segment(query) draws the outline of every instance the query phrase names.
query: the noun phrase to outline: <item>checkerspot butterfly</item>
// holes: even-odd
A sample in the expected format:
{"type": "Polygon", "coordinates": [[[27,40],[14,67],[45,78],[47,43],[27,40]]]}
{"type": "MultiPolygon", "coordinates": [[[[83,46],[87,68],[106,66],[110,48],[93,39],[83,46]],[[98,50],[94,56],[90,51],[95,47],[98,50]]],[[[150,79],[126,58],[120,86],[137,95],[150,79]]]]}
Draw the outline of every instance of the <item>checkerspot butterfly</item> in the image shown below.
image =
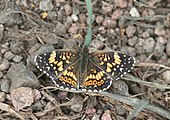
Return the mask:
{"type": "Polygon", "coordinates": [[[118,53],[111,51],[98,51],[89,53],[89,51],[87,47],[85,47],[80,51],[63,49],[59,49],[54,51],[42,54],[35,57],[35,60],[37,68],[41,71],[42,71],[48,75],[56,85],[58,87],[61,89],[70,90],[74,91],[79,90],[91,92],[95,92],[107,90],[111,85],[113,80],[117,80],[132,69],[133,69],[135,61],[135,59],[134,58],[124,54],[118,53]]]}

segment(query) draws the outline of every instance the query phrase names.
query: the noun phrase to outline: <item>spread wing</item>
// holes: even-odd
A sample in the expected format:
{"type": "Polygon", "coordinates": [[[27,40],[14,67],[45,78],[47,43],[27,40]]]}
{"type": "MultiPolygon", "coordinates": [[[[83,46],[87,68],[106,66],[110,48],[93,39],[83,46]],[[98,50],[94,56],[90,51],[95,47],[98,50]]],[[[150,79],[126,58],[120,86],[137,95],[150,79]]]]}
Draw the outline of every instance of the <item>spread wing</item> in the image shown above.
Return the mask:
{"type": "Polygon", "coordinates": [[[91,62],[92,62],[106,73],[108,77],[109,76],[112,80],[117,80],[132,69],[133,69],[135,61],[135,58],[133,57],[131,57],[127,55],[123,54],[110,51],[109,52],[101,51],[99,52],[92,53],[90,54],[91,62]]]}
{"type": "MultiPolygon", "coordinates": [[[[55,80],[59,78],[66,69],[70,67],[69,66],[75,63],[78,59],[78,55],[76,51],[70,50],[58,50],[54,51],[47,53],[42,54],[35,57],[35,61],[36,65],[39,70],[44,72],[47,75],[53,80],[55,79],[55,80]]],[[[60,84],[59,82],[58,84],[60,84]]]]}

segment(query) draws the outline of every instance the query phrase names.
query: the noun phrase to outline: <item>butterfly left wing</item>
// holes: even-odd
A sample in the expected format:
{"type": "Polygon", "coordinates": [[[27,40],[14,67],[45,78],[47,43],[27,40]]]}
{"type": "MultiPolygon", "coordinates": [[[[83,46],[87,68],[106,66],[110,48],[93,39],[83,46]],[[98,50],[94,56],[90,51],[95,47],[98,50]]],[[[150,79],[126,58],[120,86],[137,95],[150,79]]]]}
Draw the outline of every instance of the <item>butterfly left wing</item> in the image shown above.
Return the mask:
{"type": "Polygon", "coordinates": [[[78,57],[77,52],[72,50],[69,50],[60,49],[50,52],[39,55],[35,57],[35,61],[37,68],[41,71],[42,71],[52,79],[57,79],[69,66],[77,61],[78,57]]]}

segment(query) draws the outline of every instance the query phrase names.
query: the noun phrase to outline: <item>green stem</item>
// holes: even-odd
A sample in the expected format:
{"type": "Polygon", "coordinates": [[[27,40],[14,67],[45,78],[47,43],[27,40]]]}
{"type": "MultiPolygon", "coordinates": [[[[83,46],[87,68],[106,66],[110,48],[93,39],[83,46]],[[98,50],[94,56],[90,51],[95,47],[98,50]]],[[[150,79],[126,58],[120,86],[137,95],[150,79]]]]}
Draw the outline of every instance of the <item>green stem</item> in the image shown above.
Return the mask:
{"type": "Polygon", "coordinates": [[[92,15],[93,15],[92,11],[92,7],[91,0],[85,0],[86,2],[88,14],[88,25],[89,25],[88,29],[85,40],[84,45],[88,47],[89,47],[92,39],[92,15]]]}

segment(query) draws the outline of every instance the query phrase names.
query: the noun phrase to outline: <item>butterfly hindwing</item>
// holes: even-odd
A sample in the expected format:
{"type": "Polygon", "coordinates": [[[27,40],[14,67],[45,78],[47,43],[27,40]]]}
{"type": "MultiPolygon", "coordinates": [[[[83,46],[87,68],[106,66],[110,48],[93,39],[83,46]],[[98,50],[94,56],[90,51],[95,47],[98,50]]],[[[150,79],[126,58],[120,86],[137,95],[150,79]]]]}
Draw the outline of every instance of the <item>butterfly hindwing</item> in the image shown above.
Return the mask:
{"type": "Polygon", "coordinates": [[[87,67],[87,73],[85,78],[83,82],[83,85],[80,86],[82,90],[90,92],[96,92],[106,90],[109,88],[112,83],[112,80],[105,74],[106,73],[94,64],[89,62],[88,66],[87,67]]]}

